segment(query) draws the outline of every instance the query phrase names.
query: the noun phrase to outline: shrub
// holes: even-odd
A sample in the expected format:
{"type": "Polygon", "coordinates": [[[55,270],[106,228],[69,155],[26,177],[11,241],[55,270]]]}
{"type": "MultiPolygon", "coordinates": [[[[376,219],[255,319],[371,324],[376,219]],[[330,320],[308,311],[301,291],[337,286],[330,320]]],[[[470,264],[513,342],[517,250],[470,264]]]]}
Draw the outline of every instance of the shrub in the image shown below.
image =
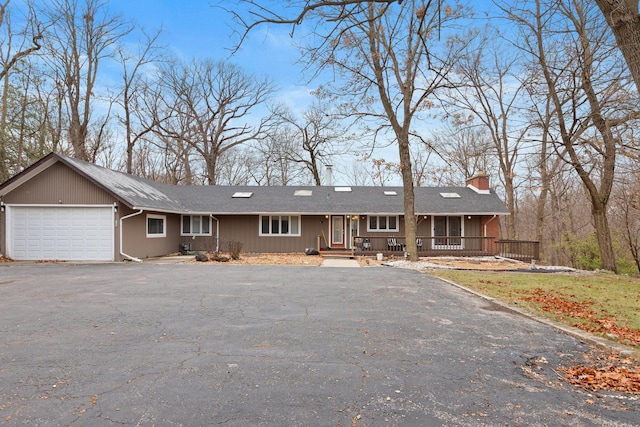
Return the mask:
{"type": "Polygon", "coordinates": [[[586,236],[580,237],[565,231],[564,236],[563,248],[571,261],[572,267],[584,270],[595,270],[600,268],[601,262],[598,244],[594,233],[591,233],[586,236]]]}
{"type": "Polygon", "coordinates": [[[239,260],[240,259],[240,255],[243,247],[243,243],[231,240],[225,243],[225,245],[231,259],[235,260],[239,260]]]}

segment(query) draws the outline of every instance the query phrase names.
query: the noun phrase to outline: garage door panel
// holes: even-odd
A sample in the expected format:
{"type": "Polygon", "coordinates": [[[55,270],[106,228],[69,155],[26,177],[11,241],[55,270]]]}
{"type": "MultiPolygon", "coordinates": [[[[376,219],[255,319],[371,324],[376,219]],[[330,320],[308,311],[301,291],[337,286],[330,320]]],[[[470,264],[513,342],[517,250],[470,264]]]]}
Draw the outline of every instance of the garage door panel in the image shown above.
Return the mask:
{"type": "Polygon", "coordinates": [[[114,252],[114,220],[112,207],[11,207],[11,217],[10,221],[11,233],[9,244],[9,253],[15,260],[38,260],[43,259],[112,261],[114,252]]]}

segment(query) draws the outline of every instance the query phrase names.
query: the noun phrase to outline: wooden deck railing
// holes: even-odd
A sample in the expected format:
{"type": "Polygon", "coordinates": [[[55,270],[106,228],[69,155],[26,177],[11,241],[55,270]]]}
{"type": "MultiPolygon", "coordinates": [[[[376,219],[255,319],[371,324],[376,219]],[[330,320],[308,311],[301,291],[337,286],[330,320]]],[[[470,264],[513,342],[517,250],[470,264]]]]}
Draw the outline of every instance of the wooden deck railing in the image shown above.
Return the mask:
{"type": "MultiPolygon", "coordinates": [[[[417,243],[419,256],[481,256],[496,255],[498,252],[498,248],[493,237],[469,237],[445,236],[443,237],[417,237],[416,241],[417,243]]],[[[386,255],[403,255],[406,250],[405,237],[369,237],[355,237],[353,246],[355,255],[361,254],[365,255],[369,253],[382,253],[386,255]]]]}
{"type": "Polygon", "coordinates": [[[539,260],[540,256],[539,241],[511,240],[499,240],[495,242],[499,248],[499,255],[504,257],[527,262],[531,262],[533,260],[539,260]]]}
{"type": "MultiPolygon", "coordinates": [[[[445,236],[443,237],[417,237],[418,256],[493,256],[498,255],[527,262],[539,259],[539,241],[497,240],[492,237],[469,237],[445,236]]],[[[353,238],[352,250],[354,255],[363,255],[381,253],[388,255],[398,255],[403,256],[406,250],[405,237],[371,236],[364,237],[359,236],[353,238]]]]}

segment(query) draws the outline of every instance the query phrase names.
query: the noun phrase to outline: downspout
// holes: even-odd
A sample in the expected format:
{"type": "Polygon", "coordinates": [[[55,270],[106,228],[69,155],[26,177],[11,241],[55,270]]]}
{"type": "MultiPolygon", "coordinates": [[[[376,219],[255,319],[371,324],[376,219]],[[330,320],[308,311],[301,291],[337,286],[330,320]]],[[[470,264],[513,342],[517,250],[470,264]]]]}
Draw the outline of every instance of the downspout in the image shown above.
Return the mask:
{"type": "Polygon", "coordinates": [[[216,221],[216,253],[220,252],[219,251],[219,220],[211,214],[210,213],[210,217],[214,220],[216,221]]]}
{"type": "MultiPolygon", "coordinates": [[[[497,216],[495,213],[492,218],[485,223],[483,227],[484,227],[484,229],[483,233],[485,238],[487,237],[487,225],[498,217],[497,216]]],[[[497,236],[498,238],[500,237],[498,236],[497,236]]]]}
{"type": "Polygon", "coordinates": [[[484,233],[483,231],[484,237],[487,237],[487,225],[495,219],[496,219],[497,215],[494,214],[492,218],[485,223],[483,227],[484,227],[484,233]]]}
{"type": "Polygon", "coordinates": [[[120,218],[119,220],[120,232],[120,242],[119,240],[120,252],[119,250],[120,255],[127,259],[131,261],[142,263],[142,260],[138,258],[128,255],[124,253],[122,248],[123,246],[123,220],[126,219],[139,215],[143,213],[143,209],[139,210],[139,211],[120,218]]]}

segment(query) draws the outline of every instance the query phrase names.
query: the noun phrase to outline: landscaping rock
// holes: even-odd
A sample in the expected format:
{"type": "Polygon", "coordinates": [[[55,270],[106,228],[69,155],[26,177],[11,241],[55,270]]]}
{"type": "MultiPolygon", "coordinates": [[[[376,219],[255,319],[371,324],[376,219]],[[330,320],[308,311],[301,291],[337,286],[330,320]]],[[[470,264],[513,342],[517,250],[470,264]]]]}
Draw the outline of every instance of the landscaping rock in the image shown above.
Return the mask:
{"type": "Polygon", "coordinates": [[[209,259],[208,255],[200,252],[197,252],[195,256],[196,261],[202,262],[206,262],[210,260],[209,259]]]}

